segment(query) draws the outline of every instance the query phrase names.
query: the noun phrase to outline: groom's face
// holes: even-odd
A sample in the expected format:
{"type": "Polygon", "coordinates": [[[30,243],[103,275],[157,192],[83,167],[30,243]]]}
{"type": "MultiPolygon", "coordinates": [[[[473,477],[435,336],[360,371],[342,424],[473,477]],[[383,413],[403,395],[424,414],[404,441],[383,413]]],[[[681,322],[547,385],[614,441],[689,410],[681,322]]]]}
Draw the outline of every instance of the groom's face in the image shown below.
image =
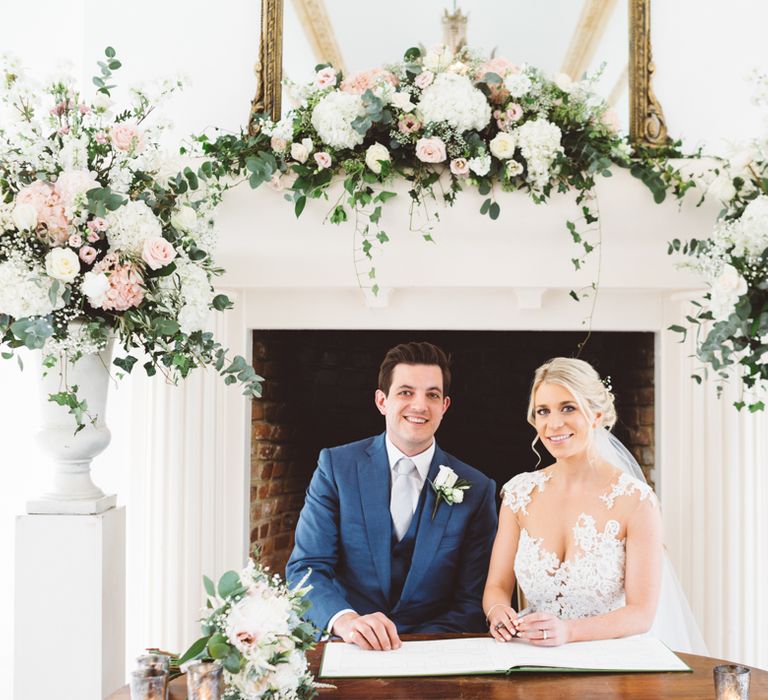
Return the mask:
{"type": "Polygon", "coordinates": [[[375,402],[380,412],[385,416],[387,433],[391,441],[405,454],[409,456],[419,454],[430,446],[444,414],[450,403],[450,397],[444,396],[442,371],[438,365],[419,365],[397,364],[393,370],[390,388],[387,394],[380,390],[376,391],[375,402]]]}

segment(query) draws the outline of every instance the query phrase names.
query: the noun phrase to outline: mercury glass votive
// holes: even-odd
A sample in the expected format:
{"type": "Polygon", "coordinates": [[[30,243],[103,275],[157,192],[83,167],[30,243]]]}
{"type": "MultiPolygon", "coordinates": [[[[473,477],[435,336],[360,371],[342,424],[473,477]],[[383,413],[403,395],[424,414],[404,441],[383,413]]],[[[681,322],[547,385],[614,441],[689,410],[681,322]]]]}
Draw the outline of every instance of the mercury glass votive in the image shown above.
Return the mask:
{"type": "Polygon", "coordinates": [[[165,700],[166,696],[166,691],[167,673],[161,669],[144,667],[133,671],[131,675],[130,690],[130,696],[131,700],[165,700]]]}
{"type": "Polygon", "coordinates": [[[748,700],[749,696],[750,674],[750,669],[744,666],[727,664],[715,666],[713,670],[715,691],[715,696],[716,700],[748,700]]]}
{"type": "Polygon", "coordinates": [[[220,700],[223,690],[223,667],[215,662],[198,662],[189,666],[187,670],[187,700],[220,700]]]}
{"type": "Polygon", "coordinates": [[[170,656],[166,654],[154,653],[149,653],[137,657],[136,661],[138,668],[153,668],[161,670],[168,674],[170,662],[170,656]]]}

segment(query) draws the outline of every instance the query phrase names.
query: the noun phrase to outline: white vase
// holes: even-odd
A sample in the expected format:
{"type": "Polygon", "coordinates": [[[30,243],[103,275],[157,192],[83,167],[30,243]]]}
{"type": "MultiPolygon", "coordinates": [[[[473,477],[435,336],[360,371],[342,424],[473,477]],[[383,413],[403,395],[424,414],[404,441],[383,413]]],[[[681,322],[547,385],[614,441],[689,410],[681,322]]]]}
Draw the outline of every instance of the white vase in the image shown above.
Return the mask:
{"type": "Polygon", "coordinates": [[[103,512],[116,505],[116,496],[104,494],[91,480],[91,461],[110,444],[111,434],[106,424],[106,407],[113,343],[111,338],[102,352],[84,355],[75,362],[60,358],[54,367],[47,369],[40,383],[41,430],[37,434],[38,445],[52,458],[52,475],[46,491],[38,498],[27,502],[27,513],[66,514],[93,514],[103,512]],[[86,426],[75,434],[77,423],[68,408],[49,401],[49,395],[57,393],[77,385],[78,401],[87,400],[87,415],[83,417],[86,426]]]}

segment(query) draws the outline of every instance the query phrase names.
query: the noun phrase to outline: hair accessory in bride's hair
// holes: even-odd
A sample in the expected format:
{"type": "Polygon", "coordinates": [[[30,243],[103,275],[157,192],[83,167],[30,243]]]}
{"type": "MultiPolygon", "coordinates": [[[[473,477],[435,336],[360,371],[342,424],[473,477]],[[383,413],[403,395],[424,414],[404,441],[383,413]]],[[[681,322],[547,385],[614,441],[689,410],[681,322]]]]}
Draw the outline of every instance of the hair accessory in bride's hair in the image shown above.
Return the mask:
{"type": "Polygon", "coordinates": [[[606,375],[601,381],[609,392],[612,392],[613,390],[611,379],[610,375],[606,375]]]}

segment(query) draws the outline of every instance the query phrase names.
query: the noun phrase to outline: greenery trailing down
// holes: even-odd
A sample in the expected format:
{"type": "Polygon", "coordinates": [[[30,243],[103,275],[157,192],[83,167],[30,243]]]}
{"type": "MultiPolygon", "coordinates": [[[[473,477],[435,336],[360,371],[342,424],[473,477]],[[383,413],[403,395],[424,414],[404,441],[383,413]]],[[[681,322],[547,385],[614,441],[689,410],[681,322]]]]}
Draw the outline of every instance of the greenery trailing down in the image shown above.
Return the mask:
{"type": "Polygon", "coordinates": [[[264,115],[255,115],[251,134],[200,137],[203,151],[215,164],[216,172],[247,178],[252,188],[267,184],[283,192],[299,217],[310,199],[327,199],[334,176],[343,179],[343,192],[330,206],[328,217],[332,223],[355,222],[355,260],[369,263],[358,267],[359,284],[377,291],[372,256],[390,238],[382,226],[383,206],[396,194],[387,187],[395,177],[408,181],[411,204],[410,229],[431,242],[438,215],[433,204],[452,205],[463,188],[474,188],[483,198],[479,213],[496,221],[502,212],[498,192],[525,191],[539,204],[557,193],[575,192],[579,216],[565,225],[579,252],[571,260],[578,270],[598,243],[591,234],[599,223],[594,202],[597,177],[611,177],[611,167],[627,168],[648,187],[657,204],[670,195],[680,199],[694,183],[671,164],[670,158],[680,157],[679,142],[660,149],[634,146],[618,134],[615,113],[593,92],[591,79],[576,82],[561,73],[551,78],[536,68],[516,65],[500,57],[489,59],[466,47],[454,56],[444,47],[427,52],[411,47],[400,62],[346,77],[327,64],[317,66],[314,81],[308,85],[289,85],[298,106],[275,124],[264,115]]]}

